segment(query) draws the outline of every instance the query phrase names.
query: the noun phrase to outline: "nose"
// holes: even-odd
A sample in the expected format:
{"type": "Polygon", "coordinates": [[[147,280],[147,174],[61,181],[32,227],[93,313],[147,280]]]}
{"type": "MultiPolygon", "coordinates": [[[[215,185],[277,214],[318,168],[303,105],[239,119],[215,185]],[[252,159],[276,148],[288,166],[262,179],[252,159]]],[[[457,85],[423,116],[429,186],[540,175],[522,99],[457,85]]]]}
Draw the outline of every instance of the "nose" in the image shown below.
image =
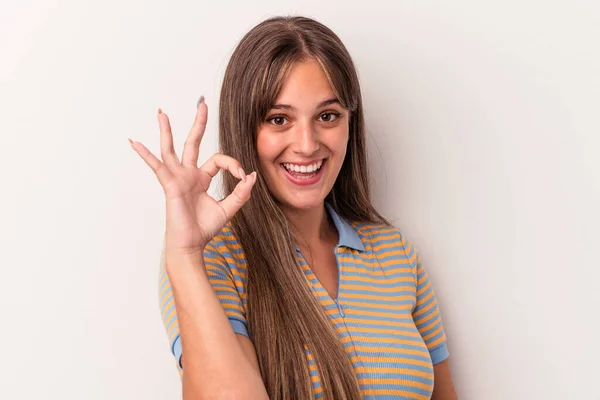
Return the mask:
{"type": "Polygon", "coordinates": [[[304,156],[311,156],[320,149],[319,141],[318,136],[310,122],[305,122],[303,123],[298,123],[295,130],[293,137],[294,137],[293,149],[295,153],[304,156]]]}

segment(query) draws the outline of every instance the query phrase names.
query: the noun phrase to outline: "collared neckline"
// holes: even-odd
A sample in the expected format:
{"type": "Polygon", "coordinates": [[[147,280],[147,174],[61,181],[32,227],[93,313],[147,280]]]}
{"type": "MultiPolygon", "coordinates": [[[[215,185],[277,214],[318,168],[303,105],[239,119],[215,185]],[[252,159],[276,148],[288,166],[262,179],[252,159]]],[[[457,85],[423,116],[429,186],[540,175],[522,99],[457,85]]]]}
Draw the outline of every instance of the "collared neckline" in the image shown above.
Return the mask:
{"type": "MultiPolygon", "coordinates": [[[[342,246],[351,248],[360,251],[364,251],[365,249],[363,244],[360,238],[352,226],[342,217],[338,215],[331,205],[327,202],[325,202],[325,206],[327,211],[331,217],[334,224],[337,230],[339,235],[339,239],[338,243],[336,247],[342,246]]],[[[300,246],[296,245],[296,250],[300,251],[299,247],[300,246]]]]}
{"type": "Polygon", "coordinates": [[[339,239],[338,246],[343,246],[355,249],[355,250],[364,251],[365,249],[363,244],[360,238],[354,229],[344,218],[340,217],[329,203],[325,201],[325,205],[335,225],[339,235],[339,239]]]}

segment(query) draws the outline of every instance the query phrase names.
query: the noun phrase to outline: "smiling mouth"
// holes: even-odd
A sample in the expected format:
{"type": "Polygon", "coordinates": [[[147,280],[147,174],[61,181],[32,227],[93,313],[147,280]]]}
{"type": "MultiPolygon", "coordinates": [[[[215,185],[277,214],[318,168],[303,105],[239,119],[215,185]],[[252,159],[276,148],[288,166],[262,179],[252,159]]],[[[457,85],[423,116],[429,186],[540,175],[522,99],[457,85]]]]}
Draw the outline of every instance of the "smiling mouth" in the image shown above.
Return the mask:
{"type": "Polygon", "coordinates": [[[313,176],[317,174],[321,169],[325,163],[326,159],[323,159],[319,161],[309,165],[302,165],[302,166],[291,163],[281,163],[280,165],[290,174],[298,178],[308,178],[313,176]]]}

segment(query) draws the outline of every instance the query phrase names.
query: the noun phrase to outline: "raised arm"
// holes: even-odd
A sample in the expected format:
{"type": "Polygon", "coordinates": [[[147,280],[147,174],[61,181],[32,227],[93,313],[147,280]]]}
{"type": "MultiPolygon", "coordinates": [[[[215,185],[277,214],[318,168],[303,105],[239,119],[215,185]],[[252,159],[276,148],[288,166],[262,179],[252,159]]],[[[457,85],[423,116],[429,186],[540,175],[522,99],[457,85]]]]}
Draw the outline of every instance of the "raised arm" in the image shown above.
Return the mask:
{"type": "Polygon", "coordinates": [[[256,179],[255,173],[246,176],[237,160],[217,153],[198,169],[197,164],[200,143],[206,126],[207,114],[207,105],[201,102],[192,128],[185,143],[181,163],[173,148],[173,139],[168,117],[159,109],[160,142],[162,161],[157,158],[141,143],[131,141],[132,147],[155,173],[165,193],[166,207],[165,270],[172,295],[172,305],[164,304],[169,308],[175,318],[182,352],[185,356],[181,358],[183,399],[188,400],[222,398],[267,399],[267,394],[259,373],[247,348],[247,338],[238,339],[209,281],[204,259],[204,249],[213,237],[242,206],[249,199],[251,189],[256,179]],[[206,193],[212,179],[220,169],[225,169],[241,180],[233,193],[219,203],[206,193]]]}
{"type": "MultiPolygon", "coordinates": [[[[259,372],[258,362],[253,344],[248,337],[246,318],[242,299],[236,288],[233,275],[228,268],[225,259],[214,248],[204,250],[204,266],[210,283],[231,325],[244,354],[255,370],[259,372]]],[[[159,306],[163,322],[169,341],[171,351],[174,356],[179,373],[183,377],[183,351],[177,309],[172,287],[166,267],[164,243],[161,257],[159,279],[159,306]]]]}
{"type": "Polygon", "coordinates": [[[166,270],[172,289],[178,327],[180,337],[181,353],[182,383],[184,399],[225,398],[267,399],[267,395],[258,369],[258,365],[252,344],[248,338],[235,333],[210,283],[202,257],[192,256],[188,257],[166,259],[166,270]]]}

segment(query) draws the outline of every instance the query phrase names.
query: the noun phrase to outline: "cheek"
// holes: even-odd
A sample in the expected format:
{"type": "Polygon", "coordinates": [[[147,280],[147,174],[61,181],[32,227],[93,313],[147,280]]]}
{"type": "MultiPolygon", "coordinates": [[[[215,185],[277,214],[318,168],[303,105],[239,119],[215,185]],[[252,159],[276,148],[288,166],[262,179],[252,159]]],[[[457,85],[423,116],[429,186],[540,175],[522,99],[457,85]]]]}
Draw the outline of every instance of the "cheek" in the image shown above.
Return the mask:
{"type": "Polygon", "coordinates": [[[274,136],[267,133],[259,133],[257,136],[257,151],[259,159],[260,164],[264,167],[272,163],[279,153],[277,140],[274,136]]]}
{"type": "Polygon", "coordinates": [[[331,150],[336,152],[341,156],[345,155],[349,139],[349,131],[347,127],[345,127],[335,135],[331,135],[331,138],[328,144],[328,146],[331,150]]]}

